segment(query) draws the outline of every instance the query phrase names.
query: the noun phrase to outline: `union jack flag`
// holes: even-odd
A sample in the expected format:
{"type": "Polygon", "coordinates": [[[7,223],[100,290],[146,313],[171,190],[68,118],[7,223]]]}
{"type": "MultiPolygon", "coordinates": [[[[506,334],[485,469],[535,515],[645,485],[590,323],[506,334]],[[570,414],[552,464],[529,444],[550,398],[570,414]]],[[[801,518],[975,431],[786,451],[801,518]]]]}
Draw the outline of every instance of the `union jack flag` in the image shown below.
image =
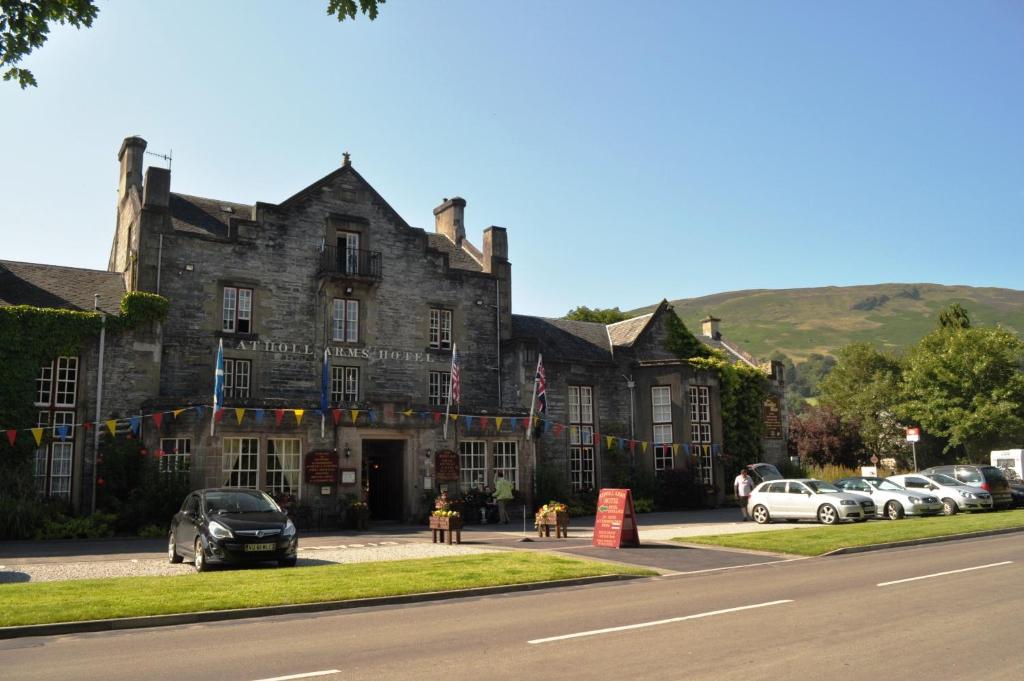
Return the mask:
{"type": "Polygon", "coordinates": [[[449,403],[459,404],[461,397],[461,388],[459,359],[459,355],[455,346],[453,344],[450,378],[450,386],[449,403]]]}
{"type": "Polygon", "coordinates": [[[542,363],[542,358],[538,354],[538,362],[535,376],[536,392],[537,412],[541,414],[546,414],[546,383],[545,372],[542,363]]]}

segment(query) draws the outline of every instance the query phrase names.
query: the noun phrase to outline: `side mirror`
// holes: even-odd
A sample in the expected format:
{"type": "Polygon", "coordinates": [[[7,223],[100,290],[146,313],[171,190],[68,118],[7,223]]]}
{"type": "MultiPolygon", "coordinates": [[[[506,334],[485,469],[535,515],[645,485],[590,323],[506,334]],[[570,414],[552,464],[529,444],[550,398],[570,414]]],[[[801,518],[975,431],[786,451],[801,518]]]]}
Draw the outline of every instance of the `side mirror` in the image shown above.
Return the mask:
{"type": "Polygon", "coordinates": [[[803,494],[809,497],[813,494],[809,491],[805,490],[804,489],[803,494]]]}

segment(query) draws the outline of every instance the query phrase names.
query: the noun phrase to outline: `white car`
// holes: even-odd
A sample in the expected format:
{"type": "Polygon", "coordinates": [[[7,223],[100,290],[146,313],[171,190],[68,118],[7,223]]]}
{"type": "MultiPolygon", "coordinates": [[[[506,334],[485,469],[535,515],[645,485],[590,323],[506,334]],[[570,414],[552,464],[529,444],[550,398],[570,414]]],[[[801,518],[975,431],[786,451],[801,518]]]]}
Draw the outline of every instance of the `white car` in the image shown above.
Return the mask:
{"type": "Polygon", "coordinates": [[[906,515],[922,516],[940,514],[943,510],[943,503],[931,492],[909,491],[898,484],[884,478],[863,476],[843,478],[835,481],[835,485],[845,491],[869,497],[875,502],[877,515],[893,520],[901,519],[906,515]]]}
{"type": "Polygon", "coordinates": [[[940,498],[943,504],[943,514],[952,515],[960,511],[987,511],[993,509],[993,500],[991,494],[981,488],[969,485],[949,476],[942,474],[929,474],[916,473],[888,476],[888,480],[894,481],[904,487],[909,491],[918,491],[935,494],[940,498]]]}
{"type": "Polygon", "coordinates": [[[864,499],[857,495],[845,493],[830,483],[813,479],[784,479],[763,482],[753,490],[747,505],[753,518],[758,524],[766,524],[775,519],[797,520],[802,519],[815,519],[822,524],[831,525],[843,520],[862,522],[875,514],[875,504],[869,499],[864,499]]]}

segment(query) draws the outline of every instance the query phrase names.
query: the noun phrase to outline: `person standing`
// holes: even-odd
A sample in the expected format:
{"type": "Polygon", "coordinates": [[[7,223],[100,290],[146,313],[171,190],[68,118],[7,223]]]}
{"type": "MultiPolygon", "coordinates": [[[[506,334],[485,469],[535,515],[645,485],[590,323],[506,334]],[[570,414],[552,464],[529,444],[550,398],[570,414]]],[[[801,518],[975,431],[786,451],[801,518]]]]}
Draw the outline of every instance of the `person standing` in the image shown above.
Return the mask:
{"type": "Polygon", "coordinates": [[[513,486],[511,482],[505,478],[502,471],[498,471],[495,477],[495,481],[494,485],[495,489],[494,498],[497,502],[500,522],[505,524],[509,524],[509,518],[507,510],[507,502],[513,498],[513,486]]]}
{"type": "Polygon", "coordinates": [[[745,467],[734,480],[734,491],[741,508],[742,514],[742,521],[748,521],[750,518],[748,507],[749,498],[753,488],[753,481],[750,477],[745,467]]]}

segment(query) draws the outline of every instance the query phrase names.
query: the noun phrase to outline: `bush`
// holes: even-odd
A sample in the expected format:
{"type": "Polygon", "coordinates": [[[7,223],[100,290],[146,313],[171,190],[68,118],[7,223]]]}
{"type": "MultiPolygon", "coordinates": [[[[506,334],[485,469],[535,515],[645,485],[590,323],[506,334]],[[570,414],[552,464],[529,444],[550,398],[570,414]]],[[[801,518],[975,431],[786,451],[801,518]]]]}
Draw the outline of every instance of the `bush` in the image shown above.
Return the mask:
{"type": "Polygon", "coordinates": [[[143,527],[138,530],[137,535],[143,538],[161,538],[167,536],[169,530],[167,525],[150,524],[143,527]]]}
{"type": "Polygon", "coordinates": [[[152,524],[162,525],[168,523],[191,488],[187,474],[161,471],[158,456],[152,456],[132,435],[113,437],[105,436],[101,443],[101,457],[98,470],[98,506],[105,511],[116,514],[116,527],[119,531],[134,534],[140,529],[152,524]]]}
{"type": "Polygon", "coordinates": [[[32,490],[26,496],[7,494],[0,495],[0,539],[6,540],[13,539],[29,539],[34,537],[46,523],[61,517],[61,511],[65,509],[63,503],[37,497],[32,490]]]}
{"type": "Polygon", "coordinates": [[[639,497],[634,500],[634,509],[636,513],[647,513],[655,511],[655,504],[653,499],[645,497],[639,497]]]}
{"type": "Polygon", "coordinates": [[[112,528],[117,518],[112,514],[98,512],[89,516],[81,517],[63,517],[45,521],[42,527],[36,534],[36,539],[97,538],[111,536],[113,532],[112,528]]]}
{"type": "Polygon", "coordinates": [[[661,511],[676,510],[688,508],[699,508],[705,506],[705,497],[704,486],[695,476],[695,470],[686,468],[677,468],[660,471],[657,477],[657,485],[653,499],[655,509],[661,511]]]}

